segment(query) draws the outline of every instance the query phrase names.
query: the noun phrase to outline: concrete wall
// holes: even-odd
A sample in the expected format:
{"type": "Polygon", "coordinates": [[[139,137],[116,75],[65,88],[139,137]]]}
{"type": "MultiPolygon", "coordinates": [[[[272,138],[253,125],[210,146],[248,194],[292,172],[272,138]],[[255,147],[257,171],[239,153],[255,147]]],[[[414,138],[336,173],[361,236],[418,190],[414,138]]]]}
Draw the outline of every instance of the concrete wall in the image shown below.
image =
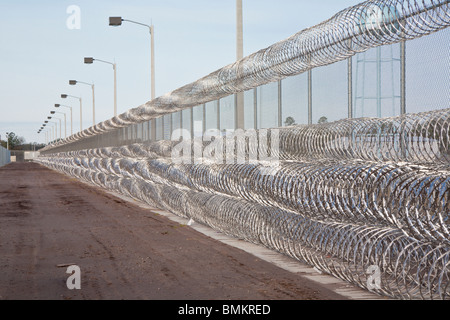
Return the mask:
{"type": "Polygon", "coordinates": [[[2,147],[0,147],[0,167],[5,165],[9,163],[10,163],[10,155],[11,157],[10,151],[9,151],[2,147]]]}

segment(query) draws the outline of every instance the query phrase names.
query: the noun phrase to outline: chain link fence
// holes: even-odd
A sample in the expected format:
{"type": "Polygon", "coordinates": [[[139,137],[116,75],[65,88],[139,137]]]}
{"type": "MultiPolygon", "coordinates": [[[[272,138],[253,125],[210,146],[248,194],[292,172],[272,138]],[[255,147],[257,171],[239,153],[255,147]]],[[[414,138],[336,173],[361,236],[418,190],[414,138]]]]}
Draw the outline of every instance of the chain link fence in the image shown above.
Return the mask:
{"type": "Polygon", "coordinates": [[[119,192],[157,207],[210,226],[224,233],[271,248],[325,272],[382,295],[402,299],[448,299],[450,295],[450,221],[449,217],[450,151],[450,62],[449,51],[450,0],[372,0],[344,10],[328,20],[221,69],[199,80],[41,150],[40,163],[103,188],[119,192]],[[373,282],[373,270],[377,270],[377,281],[373,282]]]}

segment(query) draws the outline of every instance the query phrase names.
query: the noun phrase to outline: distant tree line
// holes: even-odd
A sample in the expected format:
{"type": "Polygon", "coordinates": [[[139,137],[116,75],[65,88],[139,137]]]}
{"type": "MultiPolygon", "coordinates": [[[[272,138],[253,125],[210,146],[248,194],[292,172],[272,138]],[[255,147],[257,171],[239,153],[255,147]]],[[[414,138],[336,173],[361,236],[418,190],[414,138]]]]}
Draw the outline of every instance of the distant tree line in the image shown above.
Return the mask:
{"type": "Polygon", "coordinates": [[[13,132],[11,132],[4,136],[1,136],[0,145],[5,148],[9,147],[9,150],[26,151],[36,151],[45,147],[45,144],[31,143],[26,143],[25,139],[22,137],[17,135],[13,132]]]}

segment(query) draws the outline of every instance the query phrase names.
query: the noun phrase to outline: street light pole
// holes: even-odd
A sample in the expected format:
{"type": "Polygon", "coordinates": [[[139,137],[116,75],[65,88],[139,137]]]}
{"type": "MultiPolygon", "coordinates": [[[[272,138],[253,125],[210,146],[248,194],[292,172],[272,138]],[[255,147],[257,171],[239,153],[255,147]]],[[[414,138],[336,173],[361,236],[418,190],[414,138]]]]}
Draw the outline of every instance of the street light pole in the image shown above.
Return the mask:
{"type": "Polygon", "coordinates": [[[61,120],[58,118],[54,117],[54,116],[56,112],[57,111],[52,111],[50,112],[52,116],[48,117],[49,121],[50,119],[59,120],[60,122],[60,140],[61,138],[61,120]]]}
{"type": "Polygon", "coordinates": [[[243,17],[242,0],[238,0],[236,1],[237,11],[237,16],[236,14],[237,20],[237,39],[236,37],[237,43],[237,59],[238,61],[242,59],[243,59],[243,17]]]}
{"type": "MultiPolygon", "coordinates": [[[[153,24],[149,25],[134,21],[126,19],[122,19],[122,17],[109,17],[109,26],[121,26],[123,21],[146,27],[148,28],[151,36],[151,100],[154,100],[156,98],[155,85],[155,47],[154,43],[155,35],[154,28],[153,24]]],[[[151,119],[151,135],[154,140],[156,137],[156,119],[151,119]]]]}
{"type": "MultiPolygon", "coordinates": [[[[47,128],[47,132],[46,130],[48,137],[47,145],[49,145],[52,139],[52,135],[50,126],[45,127],[47,128]]],[[[47,123],[48,125],[48,122],[47,123]]]]}
{"type": "Polygon", "coordinates": [[[95,59],[91,57],[85,57],[84,59],[84,63],[87,64],[93,64],[94,61],[97,61],[112,65],[114,73],[114,117],[118,116],[117,115],[117,65],[114,61],[114,63],[98,59],[95,59]]]}
{"type": "MultiPolygon", "coordinates": [[[[45,131],[45,139],[46,139],[45,141],[45,145],[49,145],[48,144],[47,140],[48,141],[47,131],[45,131]]],[[[42,131],[44,131],[44,129],[48,129],[46,128],[46,124],[43,124],[41,130],[42,131]]]]}
{"type": "MultiPolygon", "coordinates": [[[[50,123],[51,123],[55,125],[56,126],[52,126],[53,131],[52,133],[53,137],[53,141],[56,142],[57,138],[57,132],[58,126],[57,122],[49,121],[47,122],[50,123]]],[[[47,117],[50,119],[51,119],[51,117],[47,117]]]]}
{"type": "MultiPolygon", "coordinates": [[[[48,117],[49,121],[50,119],[59,120],[59,140],[63,139],[62,138],[62,125],[61,120],[60,118],[52,117],[48,117]]],[[[52,116],[54,113],[55,115],[55,111],[51,111],[52,116]]],[[[57,129],[56,131],[58,131],[57,129]]],[[[57,135],[57,132],[56,133],[57,135]]]]}
{"type": "Polygon", "coordinates": [[[54,119],[59,120],[59,140],[63,139],[62,138],[62,127],[61,120],[60,118],[56,118],[54,119]]]}
{"type": "Polygon", "coordinates": [[[62,94],[61,97],[63,99],[65,99],[69,97],[77,99],[79,99],[80,105],[80,131],[81,133],[83,129],[82,128],[82,99],[81,97],[77,97],[65,94],[62,94]]]}
{"type": "Polygon", "coordinates": [[[117,67],[116,63],[113,63],[114,77],[114,117],[117,117],[117,67]]]}
{"type": "Polygon", "coordinates": [[[153,24],[149,25],[142,23],[126,19],[124,19],[121,17],[110,17],[109,20],[109,25],[112,26],[121,26],[123,21],[128,22],[148,28],[150,33],[151,39],[151,100],[155,99],[155,59],[154,32],[154,28],[153,24]]]}
{"type": "Polygon", "coordinates": [[[57,139],[56,132],[57,128],[57,124],[55,123],[54,122],[55,126],[52,126],[52,139],[53,143],[55,143],[57,139]]]}
{"type": "Polygon", "coordinates": [[[93,126],[97,125],[96,124],[95,113],[95,86],[93,83],[91,86],[92,90],[93,102],[93,126]]]}
{"type": "Polygon", "coordinates": [[[67,138],[67,127],[66,114],[61,112],[56,112],[54,113],[62,114],[64,115],[65,131],[65,138],[67,138]]]}
{"type": "Polygon", "coordinates": [[[95,115],[95,85],[93,84],[80,81],[74,80],[70,80],[69,83],[71,85],[77,85],[78,83],[87,85],[91,86],[92,92],[93,101],[92,99],[93,110],[93,126],[97,125],[96,124],[95,115]]]}
{"type": "Polygon", "coordinates": [[[70,109],[71,117],[71,135],[73,135],[73,112],[72,107],[59,104],[55,104],[55,108],[64,107],[68,108],[70,109]]]}
{"type": "MultiPolygon", "coordinates": [[[[237,61],[243,59],[243,17],[242,0],[236,0],[236,22],[237,20],[236,27],[236,43],[237,61]]],[[[245,129],[244,114],[244,95],[243,91],[236,94],[236,129],[245,129]]]]}
{"type": "Polygon", "coordinates": [[[154,28],[153,23],[150,27],[151,41],[151,99],[154,100],[155,98],[155,57],[154,34],[154,28]]]}
{"type": "Polygon", "coordinates": [[[46,144],[50,144],[51,136],[51,131],[50,127],[46,126],[49,124],[49,121],[44,121],[44,122],[43,126],[47,128],[47,131],[49,134],[48,133],[49,137],[49,142],[46,144]]]}

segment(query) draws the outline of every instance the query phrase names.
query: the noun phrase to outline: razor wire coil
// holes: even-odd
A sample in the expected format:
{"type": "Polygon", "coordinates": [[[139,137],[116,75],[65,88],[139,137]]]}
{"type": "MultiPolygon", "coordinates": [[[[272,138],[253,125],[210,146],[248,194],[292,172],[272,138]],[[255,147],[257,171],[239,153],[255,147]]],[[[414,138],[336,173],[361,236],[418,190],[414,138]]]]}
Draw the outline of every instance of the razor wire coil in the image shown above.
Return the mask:
{"type": "Polygon", "coordinates": [[[376,118],[346,119],[331,123],[256,130],[238,130],[227,136],[212,132],[208,138],[178,139],[117,147],[58,152],[58,147],[78,143],[86,138],[195,106],[342,60],[371,48],[417,38],[444,29],[450,25],[449,0],[370,0],[340,12],[330,19],[221,69],[199,80],[48,147],[37,161],[48,167],[109,190],[115,191],[188,219],[192,219],[232,236],[276,250],[334,276],[381,295],[403,299],[450,299],[450,203],[450,109],[380,119],[376,118]],[[378,273],[379,279],[373,283],[373,271],[378,273]]]}
{"type": "Polygon", "coordinates": [[[294,75],[303,73],[311,69],[331,64],[348,58],[356,54],[378,46],[387,45],[422,37],[446,28],[450,25],[450,0],[369,0],[340,12],[330,19],[320,24],[302,31],[284,40],[214,72],[197,81],[175,90],[115,117],[100,123],[60,141],[44,150],[49,150],[113,130],[146,121],[212,101],[294,75]]]}

